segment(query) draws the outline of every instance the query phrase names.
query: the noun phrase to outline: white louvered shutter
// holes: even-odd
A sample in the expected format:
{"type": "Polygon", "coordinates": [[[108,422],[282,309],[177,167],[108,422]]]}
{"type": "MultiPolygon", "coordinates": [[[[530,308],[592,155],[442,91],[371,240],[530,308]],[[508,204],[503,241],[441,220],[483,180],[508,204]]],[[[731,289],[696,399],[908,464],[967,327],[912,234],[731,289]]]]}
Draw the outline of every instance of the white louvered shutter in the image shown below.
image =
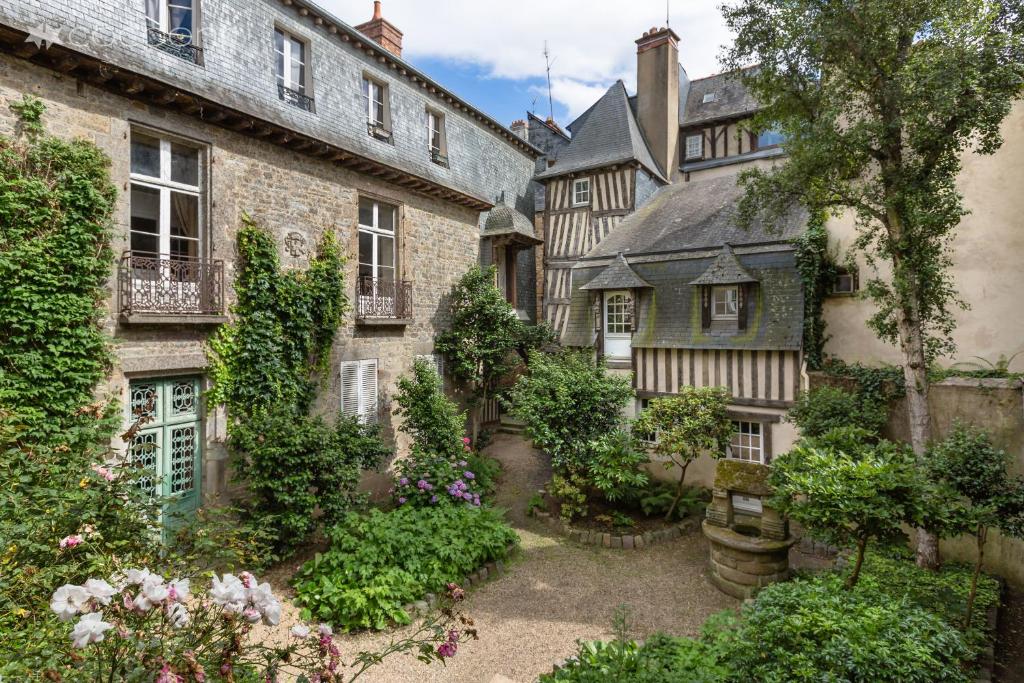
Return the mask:
{"type": "Polygon", "coordinates": [[[378,364],[377,359],[367,359],[359,362],[359,409],[360,421],[364,423],[376,423],[378,419],[377,384],[377,376],[378,364]]]}
{"type": "Polygon", "coordinates": [[[359,394],[360,380],[359,378],[361,361],[353,361],[341,363],[341,414],[347,417],[360,417],[360,405],[359,394]]]}

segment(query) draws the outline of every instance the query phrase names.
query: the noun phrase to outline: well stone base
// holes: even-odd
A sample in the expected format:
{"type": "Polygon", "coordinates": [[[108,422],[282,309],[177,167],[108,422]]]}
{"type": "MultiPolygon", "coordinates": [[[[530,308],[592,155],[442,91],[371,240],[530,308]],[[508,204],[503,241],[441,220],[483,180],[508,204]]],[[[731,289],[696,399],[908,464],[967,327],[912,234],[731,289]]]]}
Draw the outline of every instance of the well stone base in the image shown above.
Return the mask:
{"type": "Polygon", "coordinates": [[[702,524],[703,531],[710,543],[710,577],[715,586],[727,594],[740,599],[750,598],[761,588],[775,582],[786,580],[790,574],[788,555],[790,547],[797,541],[791,536],[781,540],[746,536],[726,527],[719,526],[706,520],[702,524]]]}

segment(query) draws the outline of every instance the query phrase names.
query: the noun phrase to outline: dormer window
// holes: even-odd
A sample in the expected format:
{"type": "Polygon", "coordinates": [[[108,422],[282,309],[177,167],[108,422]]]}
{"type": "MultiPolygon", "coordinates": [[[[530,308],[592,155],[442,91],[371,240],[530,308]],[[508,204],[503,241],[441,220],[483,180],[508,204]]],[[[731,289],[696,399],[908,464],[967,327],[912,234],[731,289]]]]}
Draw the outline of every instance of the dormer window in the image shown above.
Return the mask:
{"type": "Polygon", "coordinates": [[[691,160],[702,159],[704,154],[703,146],[704,138],[703,134],[686,135],[685,144],[685,160],[691,160]]]}
{"type": "Polygon", "coordinates": [[[147,43],[180,58],[198,65],[202,63],[202,50],[199,46],[198,24],[199,0],[145,0],[147,27],[147,43]]]}
{"type": "Polygon", "coordinates": [[[314,99],[309,96],[310,85],[308,67],[309,48],[306,42],[281,29],[275,29],[274,38],[276,65],[276,75],[279,97],[283,101],[311,113],[314,109],[314,99]]]}
{"type": "Polygon", "coordinates": [[[702,103],[705,104],[712,103],[717,101],[717,92],[708,92],[703,95],[702,103]]]}
{"type": "Polygon", "coordinates": [[[717,286],[712,288],[712,320],[730,320],[734,321],[738,319],[738,304],[739,298],[737,286],[717,286]]]}
{"type": "Polygon", "coordinates": [[[448,160],[446,143],[445,118],[443,114],[427,109],[427,125],[428,147],[430,157],[432,162],[446,168],[448,167],[448,160]]]}
{"type": "Polygon", "coordinates": [[[364,75],[362,83],[362,90],[367,116],[367,123],[368,131],[371,136],[384,141],[392,142],[391,122],[388,87],[384,84],[364,75]]]}
{"type": "Polygon", "coordinates": [[[587,178],[573,180],[573,205],[578,207],[589,205],[591,200],[590,185],[590,179],[587,178]]]}

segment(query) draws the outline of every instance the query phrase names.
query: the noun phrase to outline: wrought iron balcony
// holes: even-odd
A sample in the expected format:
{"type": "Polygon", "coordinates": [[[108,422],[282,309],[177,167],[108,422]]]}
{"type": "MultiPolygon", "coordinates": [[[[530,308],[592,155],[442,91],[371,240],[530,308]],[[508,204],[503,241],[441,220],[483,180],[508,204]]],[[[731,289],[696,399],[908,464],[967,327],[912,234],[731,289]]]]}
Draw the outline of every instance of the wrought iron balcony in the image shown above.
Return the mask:
{"type": "Polygon", "coordinates": [[[439,150],[435,148],[430,148],[430,155],[432,162],[445,168],[449,168],[448,156],[443,154],[439,150]]]}
{"type": "Polygon", "coordinates": [[[393,136],[392,131],[386,128],[381,124],[370,121],[368,121],[367,126],[369,135],[377,139],[393,144],[393,136]]]}
{"type": "Polygon", "coordinates": [[[127,322],[174,323],[190,322],[215,323],[224,321],[224,262],[219,260],[173,257],[128,251],[122,255],[118,272],[120,317],[127,322]]]}
{"type": "Polygon", "coordinates": [[[278,90],[280,99],[291,105],[303,110],[313,113],[315,110],[315,102],[313,98],[283,85],[279,83],[278,90]]]}
{"type": "Polygon", "coordinates": [[[192,35],[188,33],[166,33],[154,27],[147,27],[147,39],[149,44],[193,64],[202,64],[202,49],[193,43],[192,35]]]}
{"type": "Polygon", "coordinates": [[[358,322],[373,324],[406,324],[412,320],[412,282],[360,276],[357,281],[356,311],[358,322]]]}

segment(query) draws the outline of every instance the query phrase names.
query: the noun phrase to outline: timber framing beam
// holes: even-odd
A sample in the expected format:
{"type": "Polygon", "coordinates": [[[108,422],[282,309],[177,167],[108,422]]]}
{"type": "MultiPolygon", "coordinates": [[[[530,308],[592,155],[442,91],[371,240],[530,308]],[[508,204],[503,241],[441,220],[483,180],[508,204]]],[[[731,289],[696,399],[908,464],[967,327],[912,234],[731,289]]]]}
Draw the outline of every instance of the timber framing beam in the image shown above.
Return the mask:
{"type": "Polygon", "coordinates": [[[424,195],[446,201],[478,211],[490,210],[493,204],[477,197],[453,190],[441,184],[372,159],[367,158],[318,138],[300,133],[280,124],[235,109],[193,93],[186,92],[151,77],[114,66],[94,57],[57,45],[51,45],[44,49],[31,42],[25,42],[29,34],[0,24],[0,52],[4,52],[118,95],[158,107],[168,108],[199,120],[247,136],[266,140],[297,153],[331,162],[338,166],[383,179],[424,195]]]}

